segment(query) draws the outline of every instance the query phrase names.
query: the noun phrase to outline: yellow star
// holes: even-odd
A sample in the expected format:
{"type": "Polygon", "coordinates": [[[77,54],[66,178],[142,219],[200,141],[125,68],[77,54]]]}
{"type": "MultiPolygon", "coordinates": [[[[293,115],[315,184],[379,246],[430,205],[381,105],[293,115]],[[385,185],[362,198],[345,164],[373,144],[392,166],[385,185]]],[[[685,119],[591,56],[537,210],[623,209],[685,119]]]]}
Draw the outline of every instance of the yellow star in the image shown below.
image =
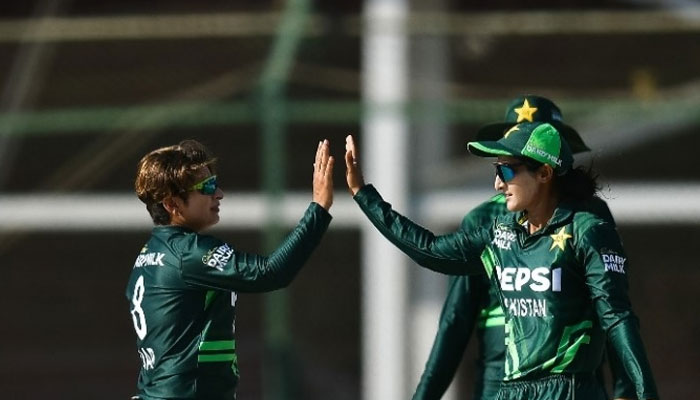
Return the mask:
{"type": "Polygon", "coordinates": [[[533,117],[534,113],[538,110],[538,108],[530,106],[528,101],[526,98],[521,108],[515,108],[514,111],[518,114],[517,123],[522,122],[520,121],[526,120],[529,122],[533,122],[533,117]]]}
{"type": "Polygon", "coordinates": [[[504,137],[505,138],[506,138],[512,133],[519,130],[518,125],[514,125],[514,126],[509,129],[509,130],[505,132],[504,137]]]}
{"type": "Polygon", "coordinates": [[[572,238],[572,235],[565,233],[566,227],[562,227],[556,234],[550,235],[553,241],[552,246],[551,244],[550,251],[551,251],[556,247],[560,248],[562,251],[565,250],[565,243],[567,239],[572,238]]]}

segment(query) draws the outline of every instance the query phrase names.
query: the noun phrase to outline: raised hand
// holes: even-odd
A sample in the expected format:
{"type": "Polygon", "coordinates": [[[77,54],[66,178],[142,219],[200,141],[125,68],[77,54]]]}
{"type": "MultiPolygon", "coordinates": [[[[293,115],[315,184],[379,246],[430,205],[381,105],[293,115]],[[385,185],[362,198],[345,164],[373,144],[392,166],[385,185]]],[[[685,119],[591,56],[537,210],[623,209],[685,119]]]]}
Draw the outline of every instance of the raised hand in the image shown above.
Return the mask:
{"type": "Polygon", "coordinates": [[[313,189],[312,200],[320,205],[328,211],[333,203],[333,174],[334,158],[330,155],[329,144],[328,140],[323,139],[318,145],[314,163],[313,182],[313,189]]]}
{"type": "Polygon", "coordinates": [[[346,179],[348,187],[352,195],[355,195],[365,184],[359,164],[358,153],[352,134],[346,137],[346,151],[345,155],[346,171],[346,179]]]}

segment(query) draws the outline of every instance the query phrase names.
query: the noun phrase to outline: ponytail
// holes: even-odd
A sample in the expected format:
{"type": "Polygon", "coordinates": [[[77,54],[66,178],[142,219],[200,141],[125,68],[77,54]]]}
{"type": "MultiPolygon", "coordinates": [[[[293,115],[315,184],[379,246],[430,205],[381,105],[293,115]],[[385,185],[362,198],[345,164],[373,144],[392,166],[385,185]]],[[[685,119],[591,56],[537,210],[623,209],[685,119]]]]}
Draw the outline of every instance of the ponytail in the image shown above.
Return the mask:
{"type": "Polygon", "coordinates": [[[574,201],[584,201],[589,200],[598,192],[600,188],[597,182],[598,176],[589,168],[585,168],[581,166],[571,169],[564,174],[555,178],[555,188],[561,200],[574,201]]]}

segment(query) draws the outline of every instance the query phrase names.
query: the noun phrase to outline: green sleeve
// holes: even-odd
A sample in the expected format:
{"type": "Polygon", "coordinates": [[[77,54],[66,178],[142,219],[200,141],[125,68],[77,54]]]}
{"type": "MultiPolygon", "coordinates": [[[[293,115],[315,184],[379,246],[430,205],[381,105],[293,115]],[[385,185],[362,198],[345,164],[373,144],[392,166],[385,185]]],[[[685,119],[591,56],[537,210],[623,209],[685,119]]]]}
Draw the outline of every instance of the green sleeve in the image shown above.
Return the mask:
{"type": "Polygon", "coordinates": [[[479,287],[470,287],[470,277],[460,276],[454,278],[451,282],[449,291],[441,315],[437,334],[427,362],[414,396],[412,400],[419,400],[440,399],[448,388],[459,366],[476,322],[479,311],[479,287]]]}
{"type": "Polygon", "coordinates": [[[584,231],[581,243],[586,268],[585,275],[586,283],[589,288],[601,326],[607,333],[608,339],[626,374],[634,383],[637,397],[641,399],[658,398],[656,386],[646,354],[636,319],[629,300],[627,275],[628,271],[627,257],[623,250],[619,236],[612,225],[605,223],[599,223],[584,231]]]}
{"type": "Polygon", "coordinates": [[[634,384],[627,375],[621,362],[617,354],[608,342],[607,350],[606,352],[611,373],[612,378],[614,398],[622,398],[631,399],[637,397],[635,385],[634,384]]]}
{"type": "Polygon", "coordinates": [[[480,229],[476,232],[470,233],[458,231],[447,235],[437,236],[393,210],[390,204],[384,201],[372,185],[367,185],[355,194],[354,199],[371,222],[379,231],[383,235],[399,249],[421,266],[442,273],[457,275],[484,273],[479,256],[484,247],[486,233],[480,229]]]}
{"type": "Polygon", "coordinates": [[[326,210],[316,203],[311,203],[299,223],[285,239],[279,247],[268,256],[264,256],[236,251],[229,245],[214,237],[202,235],[194,235],[191,243],[185,243],[182,250],[181,272],[183,280],[191,285],[214,289],[247,292],[256,292],[269,291],[285,287],[289,284],[307,260],[320,241],[330,222],[331,217],[326,210]]]}

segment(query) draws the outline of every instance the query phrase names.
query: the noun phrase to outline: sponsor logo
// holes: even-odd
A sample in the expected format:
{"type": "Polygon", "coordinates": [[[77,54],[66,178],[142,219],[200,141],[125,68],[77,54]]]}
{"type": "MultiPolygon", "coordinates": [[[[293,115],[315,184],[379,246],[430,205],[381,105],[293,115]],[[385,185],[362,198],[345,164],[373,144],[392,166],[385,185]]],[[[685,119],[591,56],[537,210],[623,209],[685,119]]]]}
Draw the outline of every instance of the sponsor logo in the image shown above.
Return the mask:
{"type": "Polygon", "coordinates": [[[511,230],[505,227],[501,226],[497,226],[494,232],[494,237],[491,243],[500,249],[505,250],[511,250],[511,243],[517,240],[516,234],[511,230]]]}
{"type": "Polygon", "coordinates": [[[619,255],[614,252],[609,252],[601,254],[601,258],[604,265],[605,271],[609,271],[618,273],[622,274],[626,274],[625,268],[626,258],[619,255]]]}
{"type": "Polygon", "coordinates": [[[224,244],[210,250],[203,256],[202,261],[205,265],[216,269],[222,272],[225,266],[232,256],[234,251],[228,244],[224,244]]]}
{"type": "Polygon", "coordinates": [[[533,146],[529,144],[526,144],[525,149],[528,153],[532,154],[536,154],[549,160],[554,163],[558,166],[561,166],[562,162],[559,158],[537,147],[533,146]]]}
{"type": "Polygon", "coordinates": [[[524,287],[536,292],[544,292],[550,290],[554,292],[561,292],[561,268],[556,268],[551,270],[547,267],[540,267],[532,269],[521,267],[505,267],[507,268],[496,267],[498,277],[502,291],[521,291],[524,287]]]}
{"type": "MultiPolygon", "coordinates": [[[[497,274],[502,292],[520,292],[524,290],[530,290],[536,292],[543,292],[548,291],[557,292],[561,292],[561,268],[538,267],[533,269],[522,267],[505,267],[507,268],[496,267],[497,274]]],[[[546,299],[524,298],[504,298],[504,305],[509,315],[517,317],[544,317],[548,316],[546,299]]]]}
{"type": "Polygon", "coordinates": [[[149,266],[163,266],[163,259],[165,255],[164,253],[156,252],[152,252],[150,253],[140,254],[135,261],[134,268],[137,268],[149,266]]]}

